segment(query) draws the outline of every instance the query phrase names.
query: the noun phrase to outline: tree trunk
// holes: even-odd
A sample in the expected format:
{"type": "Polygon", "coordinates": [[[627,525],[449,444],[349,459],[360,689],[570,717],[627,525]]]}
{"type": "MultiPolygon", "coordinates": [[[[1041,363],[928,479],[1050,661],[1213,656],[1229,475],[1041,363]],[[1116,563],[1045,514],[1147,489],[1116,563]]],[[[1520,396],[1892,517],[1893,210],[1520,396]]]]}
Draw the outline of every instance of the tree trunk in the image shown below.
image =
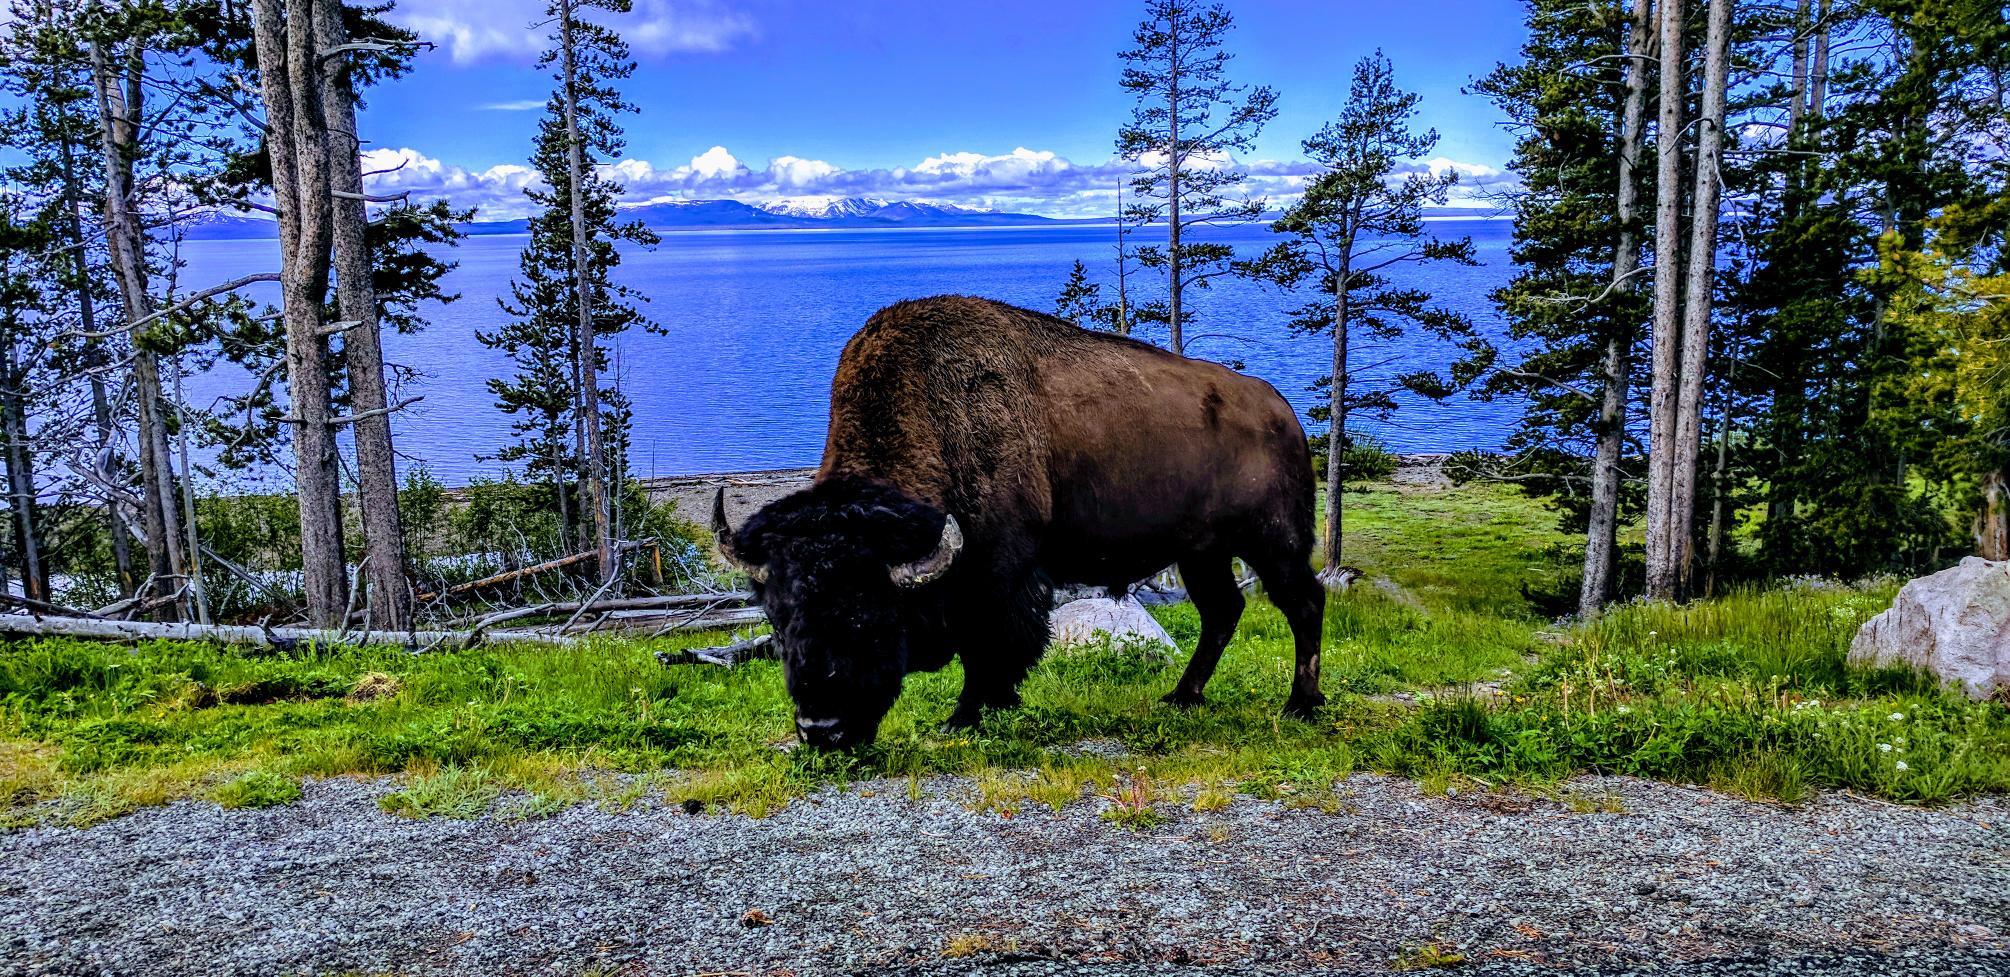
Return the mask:
{"type": "MultiPolygon", "coordinates": [[[[80,213],[82,193],[71,141],[64,140],[59,143],[59,162],[63,184],[65,221],[77,285],[76,296],[80,328],[88,337],[98,331],[95,298],[92,291],[89,261],[80,213]]],[[[104,507],[119,590],[122,596],[130,596],[138,583],[133,573],[129,534],[115,504],[107,498],[104,507]]],[[[110,453],[117,434],[102,373],[93,371],[88,374],[93,424],[97,453],[93,458],[110,453]]],[[[87,338],[84,342],[83,364],[87,368],[103,367],[105,360],[99,339],[87,338]]]]}
{"type": "Polygon", "coordinates": [[[1169,292],[1169,349],[1177,355],[1184,355],[1183,337],[1181,223],[1180,179],[1183,160],[1179,148],[1180,115],[1179,111],[1178,6],[1170,11],[1168,37],[1168,150],[1167,154],[1169,201],[1168,252],[1169,292]]]}
{"type": "Polygon", "coordinates": [[[1680,581],[1671,545],[1672,508],[1675,452],[1676,402],[1680,364],[1680,268],[1681,140],[1684,92],[1683,73],[1683,0],[1660,0],[1659,21],[1661,73],[1657,138],[1657,191],[1650,408],[1649,480],[1646,519],[1647,594],[1651,599],[1672,600],[1680,581]]]}
{"type": "Polygon", "coordinates": [[[1344,249],[1340,256],[1340,267],[1335,277],[1334,298],[1335,306],[1333,370],[1329,391],[1330,416],[1326,480],[1327,484],[1327,519],[1324,535],[1324,563],[1318,579],[1330,590],[1344,590],[1349,580],[1341,571],[1344,536],[1344,458],[1346,435],[1346,402],[1350,316],[1348,283],[1351,276],[1351,255],[1344,249]]]}
{"type": "Polygon", "coordinates": [[[1126,239],[1127,232],[1123,216],[1122,196],[1123,192],[1123,182],[1120,178],[1117,185],[1116,225],[1117,241],[1118,314],[1116,330],[1119,335],[1130,336],[1131,330],[1127,283],[1128,272],[1127,265],[1128,259],[1126,239]]]}
{"type": "Polygon", "coordinates": [[[1988,560],[2010,560],[2010,497],[2010,484],[2006,484],[2005,472],[1998,470],[1985,475],[1982,482],[1983,506],[1976,518],[1974,528],[1977,555],[1988,560]]]}
{"type": "Polygon", "coordinates": [[[1683,312],[1682,369],[1677,406],[1676,441],[1669,523],[1669,544],[1680,592],[1690,589],[1693,571],[1693,524],[1699,454],[1704,381],[1708,371],[1708,345],[1714,294],[1731,22],[1733,0],[1710,0],[1704,83],[1694,174],[1695,185],[1683,312]]]}
{"type": "Polygon", "coordinates": [[[1809,87],[1810,92],[1806,110],[1809,116],[1819,119],[1823,114],[1829,78],[1830,28],[1829,21],[1831,0],[1819,0],[1817,6],[1809,87]]]}
{"type": "Polygon", "coordinates": [[[12,530],[24,596],[42,602],[51,601],[47,570],[42,557],[32,459],[25,416],[27,399],[23,394],[24,372],[20,368],[16,349],[10,339],[4,352],[6,468],[12,514],[12,530]]]}
{"type": "MultiPolygon", "coordinates": [[[[133,159],[139,150],[137,118],[142,110],[144,58],[139,51],[129,53],[122,72],[111,65],[111,56],[101,41],[90,45],[94,88],[99,118],[101,147],[106,176],[104,194],[107,248],[128,323],[141,320],[153,311],[145,253],[145,235],[133,206],[133,159]]],[[[134,334],[133,377],[142,486],[141,526],[145,535],[152,583],[148,597],[163,599],[156,613],[171,619],[177,611],[166,602],[185,569],[174,497],[174,477],[168,454],[157,359],[134,334]]]]}
{"type": "Polygon", "coordinates": [[[329,356],[321,319],[327,291],[332,230],[332,200],[315,33],[314,0],[295,0],[288,16],[282,16],[279,0],[258,0],[254,5],[255,40],[268,124],[268,147],[281,233],[283,311],[301,529],[303,572],[307,619],[317,626],[334,627],[347,615],[347,595],[337,448],[331,421],[329,356]]]}
{"type": "Polygon", "coordinates": [[[1789,139],[1797,135],[1806,112],[1808,90],[1807,81],[1811,35],[1809,25],[1811,0],[1798,0],[1792,28],[1790,97],[1789,106],[1789,139]]]}
{"type": "MultiPolygon", "coordinates": [[[[1580,595],[1580,616],[1596,616],[1610,599],[1616,566],[1618,513],[1622,474],[1620,467],[1626,436],[1626,411],[1630,395],[1633,325],[1629,318],[1613,317],[1602,365],[1604,379],[1601,391],[1598,435],[1591,476],[1592,497],[1580,595]]],[[[1644,143],[1644,118],[1652,29],[1650,0],[1634,0],[1627,43],[1626,95],[1623,101],[1615,211],[1618,230],[1613,259],[1610,302],[1622,303],[1632,290],[1632,280],[1638,268],[1640,246],[1637,231],[1638,167],[1644,143]]]]}
{"type": "MultiPolygon", "coordinates": [[[[377,300],[367,239],[368,213],[364,200],[338,196],[334,201],[332,239],[337,300],[341,318],[352,325],[342,335],[354,421],[353,432],[357,462],[358,500],[366,551],[360,571],[365,575],[372,625],[395,632],[411,627],[412,608],[398,500],[398,484],[377,300]]],[[[363,185],[353,83],[346,62],[330,61],[322,90],[323,113],[327,120],[329,166],[332,189],[360,197],[363,185]]],[[[338,3],[317,3],[317,44],[324,51],[348,42],[338,3]]]]}
{"type": "Polygon", "coordinates": [[[584,431],[583,458],[587,483],[584,504],[591,507],[591,520],[599,579],[606,582],[616,571],[604,447],[599,413],[598,350],[592,304],[593,285],[588,268],[584,198],[587,173],[578,122],[578,84],[575,52],[573,0],[560,0],[561,63],[564,83],[564,108],[568,150],[573,272],[578,318],[577,347],[581,421],[584,431]]]}
{"type": "Polygon", "coordinates": [[[1732,422],[1733,389],[1737,368],[1737,360],[1733,359],[1728,370],[1721,399],[1715,462],[1712,477],[1712,508],[1707,540],[1707,577],[1701,592],[1706,596],[1715,596],[1720,562],[1723,556],[1728,510],[1728,445],[1732,422]]]}

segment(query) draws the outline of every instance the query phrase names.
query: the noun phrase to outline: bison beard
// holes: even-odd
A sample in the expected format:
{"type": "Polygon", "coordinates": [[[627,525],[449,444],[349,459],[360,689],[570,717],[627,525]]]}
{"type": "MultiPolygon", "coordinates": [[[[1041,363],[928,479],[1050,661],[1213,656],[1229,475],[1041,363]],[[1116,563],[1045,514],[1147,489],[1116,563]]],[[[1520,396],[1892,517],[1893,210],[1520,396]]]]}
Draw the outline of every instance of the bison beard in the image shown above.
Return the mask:
{"type": "Polygon", "coordinates": [[[1048,613],[1055,583],[1123,587],[1176,563],[1202,618],[1202,633],[1186,670],[1166,702],[1197,706],[1244,607],[1231,562],[1247,561],[1293,628],[1297,661],[1286,713],[1304,717],[1319,708],[1319,646],[1325,594],[1309,567],[1313,535],[1313,474],[1303,432],[1288,404],[1269,385],[1216,365],[986,299],[939,297],[896,304],[876,314],[846,345],[833,382],[830,427],[821,467],[811,488],[772,503],[735,531],[715,499],[714,525],[723,555],[746,570],[774,628],[802,739],[813,747],[846,748],[870,743],[909,671],[938,669],[960,656],[966,683],[949,727],[974,726],[986,709],[1017,705],[1019,684],[1048,643],[1048,613]]]}

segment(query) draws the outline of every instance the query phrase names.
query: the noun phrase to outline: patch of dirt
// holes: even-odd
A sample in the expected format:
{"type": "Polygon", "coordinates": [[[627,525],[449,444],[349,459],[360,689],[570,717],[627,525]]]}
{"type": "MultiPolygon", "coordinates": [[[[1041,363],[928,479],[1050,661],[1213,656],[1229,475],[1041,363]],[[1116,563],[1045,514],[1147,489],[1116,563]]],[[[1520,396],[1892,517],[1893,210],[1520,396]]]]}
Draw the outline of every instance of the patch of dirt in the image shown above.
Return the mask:
{"type": "Polygon", "coordinates": [[[1453,484],[1443,471],[1444,464],[1449,456],[1444,454],[1408,454],[1398,456],[1397,467],[1390,479],[1402,491],[1411,493],[1440,491],[1452,488],[1453,484]]]}
{"type": "Polygon", "coordinates": [[[816,470],[812,467],[732,473],[720,473],[647,479],[642,482],[652,502],[673,501],[680,517],[709,528],[712,502],[715,492],[725,489],[726,509],[730,523],[737,527],[750,515],[772,502],[809,486],[816,470]]]}

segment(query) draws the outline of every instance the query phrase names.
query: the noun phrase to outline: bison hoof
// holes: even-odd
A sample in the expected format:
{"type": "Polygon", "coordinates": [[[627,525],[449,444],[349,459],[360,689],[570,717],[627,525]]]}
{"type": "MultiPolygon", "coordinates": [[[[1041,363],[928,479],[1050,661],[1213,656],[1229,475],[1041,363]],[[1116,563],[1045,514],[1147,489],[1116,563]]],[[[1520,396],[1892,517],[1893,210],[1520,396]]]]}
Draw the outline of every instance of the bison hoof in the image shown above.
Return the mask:
{"type": "Polygon", "coordinates": [[[1162,697],[1161,701],[1165,703],[1179,708],[1188,709],[1204,706],[1207,701],[1202,693],[1189,693],[1176,689],[1162,697]]]}
{"type": "Polygon", "coordinates": [[[940,729],[943,734],[951,734],[964,732],[977,728],[982,714],[977,709],[966,712],[960,709],[947,719],[940,729]]]}
{"type": "Polygon", "coordinates": [[[1287,717],[1303,720],[1313,719],[1326,703],[1325,696],[1316,693],[1310,696],[1299,696],[1295,695],[1288,700],[1282,713],[1287,717]]]}

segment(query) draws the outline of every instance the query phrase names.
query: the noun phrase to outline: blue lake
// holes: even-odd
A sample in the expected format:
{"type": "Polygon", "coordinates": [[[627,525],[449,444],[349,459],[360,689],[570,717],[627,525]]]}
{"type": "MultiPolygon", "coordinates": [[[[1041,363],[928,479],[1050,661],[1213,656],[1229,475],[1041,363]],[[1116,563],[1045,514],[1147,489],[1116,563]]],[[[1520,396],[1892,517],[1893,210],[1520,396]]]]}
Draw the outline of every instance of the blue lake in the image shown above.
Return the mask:
{"type": "MultiPolygon", "coordinates": [[[[875,310],[900,299],[947,293],[972,294],[1048,311],[1075,258],[1086,260],[1114,299],[1114,229],[1106,225],[967,229],[681,231],[665,233],[660,247],[626,252],[619,279],[651,299],[644,307],[668,335],[635,331],[610,341],[620,387],[635,405],[634,472],[646,476],[813,465],[822,451],[830,379],[843,343],[875,310]]],[[[460,264],[444,284],[462,299],[422,310],[429,327],[415,335],[385,337],[387,358],[420,374],[399,392],[425,399],[397,417],[396,436],[401,451],[450,485],[501,474],[501,465],[479,459],[508,441],[511,418],[496,409],[484,381],[510,371],[507,358],[475,341],[475,332],[496,322],[525,237],[508,235],[468,238],[448,256],[460,264]]],[[[1319,399],[1306,388],[1329,370],[1330,341],[1290,335],[1287,311],[1304,302],[1245,282],[1225,281],[1192,295],[1189,355],[1242,363],[1246,371],[1269,381],[1303,412],[1319,399]]],[[[1484,333],[1499,340],[1503,325],[1487,296],[1511,276],[1507,221],[1447,220],[1430,225],[1438,236],[1472,236],[1482,265],[1398,267],[1396,282],[1429,290],[1443,303],[1473,316],[1484,333]]],[[[1461,396],[1439,405],[1410,399],[1388,422],[1360,422],[1397,451],[1431,451],[1498,447],[1520,410],[1515,402],[1474,402],[1461,396]]],[[[182,280],[194,286],[278,267],[273,241],[202,241],[184,244],[182,280]]],[[[1373,381],[1448,361],[1452,350],[1419,336],[1381,345],[1355,342],[1355,375],[1373,381]]],[[[222,368],[187,380],[189,402],[200,407],[248,382],[240,370],[222,368]]],[[[1221,230],[1215,237],[1251,254],[1275,238],[1260,226],[1221,230]]]]}

